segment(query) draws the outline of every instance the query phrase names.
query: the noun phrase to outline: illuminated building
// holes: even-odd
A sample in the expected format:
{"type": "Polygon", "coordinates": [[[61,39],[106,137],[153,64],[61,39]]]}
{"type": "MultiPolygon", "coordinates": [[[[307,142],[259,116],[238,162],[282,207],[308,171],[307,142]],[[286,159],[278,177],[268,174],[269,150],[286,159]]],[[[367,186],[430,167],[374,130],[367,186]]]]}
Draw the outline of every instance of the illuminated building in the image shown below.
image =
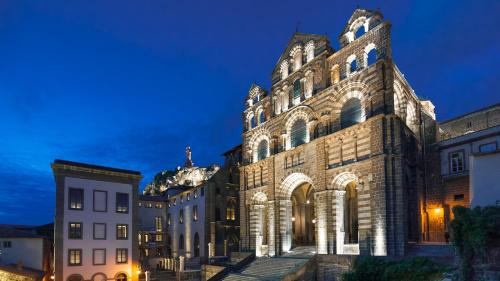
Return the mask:
{"type": "Polygon", "coordinates": [[[137,206],[138,186],[142,176],[139,172],[86,164],[56,159],[52,165],[56,186],[56,210],[54,230],[55,244],[54,257],[55,281],[81,281],[85,280],[102,281],[110,279],[120,281],[130,280],[137,281],[139,266],[138,262],[137,227],[137,206]]]}
{"type": "Polygon", "coordinates": [[[241,232],[242,248],[254,250],[258,256],[286,254],[296,246],[311,245],[318,254],[381,255],[404,255],[409,242],[420,242],[421,234],[422,197],[424,165],[423,161],[425,142],[433,142],[435,126],[434,107],[430,101],[420,99],[393,61],[391,45],[391,23],[383,20],[381,12],[357,9],[339,36],[340,50],[334,51],[325,35],[294,33],[272,71],[271,87],[268,91],[257,85],[252,85],[245,100],[243,115],[243,163],[241,167],[241,232]]]}
{"type": "MultiPolygon", "coordinates": [[[[159,215],[146,214],[148,208],[151,212],[160,213],[155,209],[157,204],[163,204],[165,219],[164,230],[164,257],[177,259],[182,256],[186,258],[186,266],[197,267],[203,263],[207,263],[209,258],[217,256],[228,256],[231,252],[239,250],[239,202],[238,198],[239,186],[239,174],[240,153],[241,147],[237,146],[224,154],[226,163],[221,167],[215,165],[206,168],[194,166],[191,160],[191,151],[189,146],[186,151],[186,163],[183,167],[179,167],[174,171],[163,171],[157,174],[154,181],[146,187],[144,193],[141,197],[141,222],[150,222],[159,215]]],[[[142,238],[142,256],[154,257],[159,251],[144,250],[148,248],[143,235],[142,238]]],[[[148,243],[154,243],[149,237],[148,243]]]]}

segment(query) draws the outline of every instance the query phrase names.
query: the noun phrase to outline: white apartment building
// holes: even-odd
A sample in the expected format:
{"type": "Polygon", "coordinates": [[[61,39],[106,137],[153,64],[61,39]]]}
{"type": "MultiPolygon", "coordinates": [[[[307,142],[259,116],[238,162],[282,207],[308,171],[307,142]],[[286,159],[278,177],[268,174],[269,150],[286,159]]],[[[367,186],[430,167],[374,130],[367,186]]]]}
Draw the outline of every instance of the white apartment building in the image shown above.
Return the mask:
{"type": "Polygon", "coordinates": [[[141,269],[138,262],[137,227],[137,204],[138,186],[142,177],[140,172],[119,169],[86,164],[56,159],[52,165],[56,186],[55,247],[54,255],[55,265],[55,281],[72,281],[137,280],[141,269]]]}
{"type": "Polygon", "coordinates": [[[51,265],[51,244],[47,238],[32,231],[36,227],[28,227],[13,225],[0,225],[0,280],[17,280],[23,278],[22,280],[38,280],[49,281],[52,274],[51,265]]]}

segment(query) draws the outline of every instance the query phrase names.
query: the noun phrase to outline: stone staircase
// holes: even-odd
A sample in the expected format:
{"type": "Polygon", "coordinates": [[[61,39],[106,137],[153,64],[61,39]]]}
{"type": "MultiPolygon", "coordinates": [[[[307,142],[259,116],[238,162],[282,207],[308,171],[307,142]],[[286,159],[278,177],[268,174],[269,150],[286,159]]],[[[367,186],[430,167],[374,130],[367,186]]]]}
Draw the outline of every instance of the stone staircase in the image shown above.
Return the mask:
{"type": "MultiPolygon", "coordinates": [[[[300,270],[315,254],[314,247],[297,247],[291,251],[291,252],[279,257],[273,257],[269,258],[265,257],[258,258],[240,271],[235,273],[230,273],[221,280],[232,281],[253,281],[257,280],[264,281],[276,281],[281,280],[287,276],[300,270]]],[[[304,280],[309,280],[310,271],[305,273],[304,280]]]]}

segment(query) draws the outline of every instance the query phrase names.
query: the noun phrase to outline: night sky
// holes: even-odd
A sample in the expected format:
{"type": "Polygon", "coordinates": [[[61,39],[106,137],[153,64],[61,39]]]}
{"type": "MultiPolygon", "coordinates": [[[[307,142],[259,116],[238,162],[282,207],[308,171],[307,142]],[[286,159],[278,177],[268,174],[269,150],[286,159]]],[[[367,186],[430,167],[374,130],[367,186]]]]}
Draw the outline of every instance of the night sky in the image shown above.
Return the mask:
{"type": "Polygon", "coordinates": [[[241,142],[241,114],[246,93],[253,81],[269,89],[271,71],[294,31],[329,35],[333,48],[338,49],[338,36],[357,5],[371,9],[380,8],[386,20],[392,21],[392,43],[394,60],[419,96],[431,99],[436,106],[438,120],[444,120],[500,101],[497,83],[500,79],[500,33],[500,1],[331,1],[123,1],[36,1],[0,0],[0,223],[41,224],[53,221],[55,190],[50,164],[56,158],[137,170],[144,174],[143,187],[157,171],[174,168],[184,163],[184,147],[191,144],[195,165],[204,165],[223,162],[220,154],[241,142]]]}

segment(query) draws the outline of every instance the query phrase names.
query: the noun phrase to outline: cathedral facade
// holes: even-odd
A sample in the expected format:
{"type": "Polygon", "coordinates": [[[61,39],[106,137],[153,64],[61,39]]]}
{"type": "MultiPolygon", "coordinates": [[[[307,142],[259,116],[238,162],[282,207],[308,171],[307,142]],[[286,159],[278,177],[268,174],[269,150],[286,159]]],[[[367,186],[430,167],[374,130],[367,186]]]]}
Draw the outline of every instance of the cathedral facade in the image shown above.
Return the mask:
{"type": "Polygon", "coordinates": [[[332,48],[327,37],[322,35],[294,33],[272,72],[272,84],[269,92],[256,84],[252,85],[245,100],[243,142],[242,147],[243,161],[240,167],[240,236],[242,249],[255,251],[258,256],[266,255],[273,256],[283,254],[298,246],[314,246],[317,254],[404,255],[408,242],[421,240],[425,227],[422,222],[425,215],[422,199],[425,170],[423,162],[425,155],[425,140],[433,141],[435,122],[434,108],[431,102],[419,99],[392,59],[390,24],[376,11],[356,9],[339,37],[341,48],[337,51],[332,48]]]}

